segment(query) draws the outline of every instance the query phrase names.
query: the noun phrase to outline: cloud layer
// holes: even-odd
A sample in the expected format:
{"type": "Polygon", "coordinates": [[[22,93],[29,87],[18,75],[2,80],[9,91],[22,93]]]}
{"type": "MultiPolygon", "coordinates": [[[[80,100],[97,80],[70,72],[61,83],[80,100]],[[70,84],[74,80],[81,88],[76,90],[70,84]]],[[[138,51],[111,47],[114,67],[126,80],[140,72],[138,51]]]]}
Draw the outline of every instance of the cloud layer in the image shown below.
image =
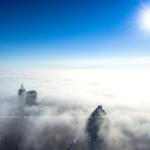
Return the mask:
{"type": "Polygon", "coordinates": [[[19,73],[11,77],[1,77],[0,80],[1,84],[0,93],[1,97],[0,98],[1,105],[0,106],[0,148],[4,150],[9,148],[17,150],[25,150],[30,149],[43,150],[47,149],[60,150],[66,149],[67,145],[71,143],[76,139],[75,150],[83,150],[88,148],[86,127],[88,118],[97,105],[103,105],[107,113],[107,118],[104,123],[105,124],[100,131],[99,135],[104,139],[105,147],[108,150],[146,150],[150,149],[150,128],[149,109],[150,105],[149,98],[149,90],[150,82],[149,78],[150,72],[149,70],[111,69],[104,69],[102,70],[59,70],[43,72],[19,73]],[[22,80],[25,86],[28,90],[33,89],[38,91],[38,100],[39,105],[31,107],[27,106],[24,107],[24,113],[26,117],[20,117],[21,115],[18,104],[17,91],[22,80]]]}

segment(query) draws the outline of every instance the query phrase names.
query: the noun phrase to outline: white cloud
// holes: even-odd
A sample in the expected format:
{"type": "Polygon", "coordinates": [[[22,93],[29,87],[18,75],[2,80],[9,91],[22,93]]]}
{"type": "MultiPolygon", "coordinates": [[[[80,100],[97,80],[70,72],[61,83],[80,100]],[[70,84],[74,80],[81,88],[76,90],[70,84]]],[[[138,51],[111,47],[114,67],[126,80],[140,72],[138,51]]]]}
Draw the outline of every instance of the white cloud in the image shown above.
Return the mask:
{"type": "Polygon", "coordinates": [[[103,132],[106,134],[106,142],[109,150],[137,150],[136,146],[141,147],[145,145],[146,146],[145,150],[149,150],[149,146],[148,142],[150,138],[149,134],[150,118],[149,120],[150,100],[149,90],[150,88],[150,69],[117,69],[113,68],[111,69],[71,69],[51,70],[36,72],[38,71],[19,73],[18,71],[14,77],[10,78],[2,76],[0,79],[1,86],[0,91],[1,99],[0,97],[1,104],[0,108],[5,108],[1,109],[0,113],[8,115],[15,107],[17,100],[13,95],[17,95],[17,90],[23,80],[25,88],[30,89],[34,89],[38,91],[39,101],[40,105],[36,107],[27,107],[26,112],[33,114],[38,114],[39,116],[32,119],[32,118],[27,121],[26,133],[28,137],[25,145],[30,147],[32,144],[38,149],[44,145],[44,143],[38,145],[39,141],[44,142],[41,137],[45,140],[45,144],[50,141],[51,135],[57,135],[60,130],[58,139],[62,140],[64,142],[63,136],[68,137],[67,133],[73,135],[72,138],[76,136],[84,141],[84,130],[86,123],[86,121],[90,114],[96,106],[102,104],[108,113],[109,121],[110,121],[109,130],[103,132]],[[31,131],[30,125],[35,128],[31,131]]]}

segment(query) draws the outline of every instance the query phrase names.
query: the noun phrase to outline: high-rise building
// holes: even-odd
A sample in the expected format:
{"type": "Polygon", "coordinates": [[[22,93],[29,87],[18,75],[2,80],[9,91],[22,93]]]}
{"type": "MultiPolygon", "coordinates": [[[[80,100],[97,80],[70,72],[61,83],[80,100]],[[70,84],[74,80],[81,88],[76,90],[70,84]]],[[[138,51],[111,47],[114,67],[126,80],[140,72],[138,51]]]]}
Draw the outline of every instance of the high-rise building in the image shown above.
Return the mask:
{"type": "Polygon", "coordinates": [[[86,130],[87,128],[88,138],[89,150],[102,150],[106,149],[104,147],[104,140],[102,136],[100,134],[104,120],[105,120],[106,114],[105,110],[103,109],[101,105],[97,107],[92,113],[89,118],[87,123],[87,127],[86,130]]]}
{"type": "Polygon", "coordinates": [[[36,103],[37,96],[37,92],[34,90],[29,90],[31,91],[27,91],[26,94],[26,104],[30,105],[34,105],[38,103],[36,103]]]}
{"type": "Polygon", "coordinates": [[[26,89],[24,87],[22,82],[20,89],[18,91],[18,96],[22,96],[26,93],[26,89]]]}
{"type": "Polygon", "coordinates": [[[22,102],[23,103],[29,105],[33,105],[37,104],[36,99],[37,101],[37,92],[34,90],[26,91],[26,90],[23,85],[22,83],[21,86],[19,90],[18,89],[18,94],[19,98],[22,102]]]}

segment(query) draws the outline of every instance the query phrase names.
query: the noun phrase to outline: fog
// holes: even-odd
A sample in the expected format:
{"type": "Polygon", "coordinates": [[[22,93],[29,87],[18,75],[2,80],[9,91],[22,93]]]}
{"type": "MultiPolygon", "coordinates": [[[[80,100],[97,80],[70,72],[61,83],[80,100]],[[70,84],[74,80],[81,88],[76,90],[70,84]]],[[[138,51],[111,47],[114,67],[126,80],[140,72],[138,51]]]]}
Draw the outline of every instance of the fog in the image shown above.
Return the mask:
{"type": "Polygon", "coordinates": [[[98,105],[102,105],[107,113],[107,117],[103,123],[103,125],[99,124],[100,128],[98,132],[99,137],[103,139],[104,146],[96,149],[115,150],[150,150],[150,120],[149,116],[150,110],[150,96],[149,92],[150,86],[150,69],[83,69],[65,70],[61,70],[22,72],[8,73],[0,76],[0,84],[1,82],[0,92],[0,149],[5,150],[31,150],[63,150],[67,149],[67,146],[75,141],[74,148],[76,150],[89,150],[88,143],[87,122],[91,114],[98,105]],[[37,98],[38,105],[32,106],[24,106],[23,115],[19,108],[19,100],[17,94],[19,88],[22,82],[27,90],[35,89],[38,93],[38,100],[37,98]]]}

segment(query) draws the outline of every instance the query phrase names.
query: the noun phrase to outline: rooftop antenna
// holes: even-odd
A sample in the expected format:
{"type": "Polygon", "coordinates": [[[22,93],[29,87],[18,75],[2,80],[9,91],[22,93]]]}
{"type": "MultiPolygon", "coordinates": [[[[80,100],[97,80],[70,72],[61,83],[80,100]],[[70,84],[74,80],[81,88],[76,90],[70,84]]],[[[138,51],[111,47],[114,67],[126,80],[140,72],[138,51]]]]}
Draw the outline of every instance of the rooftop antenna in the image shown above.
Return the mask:
{"type": "Polygon", "coordinates": [[[20,88],[20,89],[24,90],[23,81],[20,88]]]}

